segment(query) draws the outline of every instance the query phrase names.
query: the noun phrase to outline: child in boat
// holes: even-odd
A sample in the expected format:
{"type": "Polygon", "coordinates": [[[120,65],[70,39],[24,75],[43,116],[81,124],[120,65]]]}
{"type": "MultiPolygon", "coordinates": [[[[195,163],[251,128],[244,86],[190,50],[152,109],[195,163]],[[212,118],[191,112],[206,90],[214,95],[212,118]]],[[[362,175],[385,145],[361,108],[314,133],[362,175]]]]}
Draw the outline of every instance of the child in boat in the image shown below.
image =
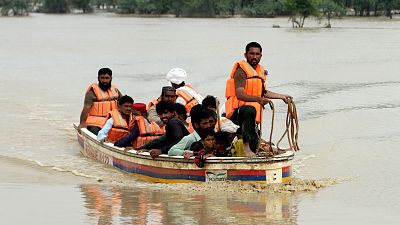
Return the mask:
{"type": "Polygon", "coordinates": [[[215,134],[216,134],[213,128],[207,128],[203,130],[200,133],[201,140],[193,143],[190,148],[190,149],[195,157],[194,161],[196,165],[200,167],[204,167],[204,163],[205,159],[209,157],[214,156],[213,153],[215,150],[215,134]]]}
{"type": "Polygon", "coordinates": [[[230,157],[231,155],[230,149],[231,143],[228,132],[217,132],[215,135],[215,149],[213,154],[218,157],[230,157]]]}

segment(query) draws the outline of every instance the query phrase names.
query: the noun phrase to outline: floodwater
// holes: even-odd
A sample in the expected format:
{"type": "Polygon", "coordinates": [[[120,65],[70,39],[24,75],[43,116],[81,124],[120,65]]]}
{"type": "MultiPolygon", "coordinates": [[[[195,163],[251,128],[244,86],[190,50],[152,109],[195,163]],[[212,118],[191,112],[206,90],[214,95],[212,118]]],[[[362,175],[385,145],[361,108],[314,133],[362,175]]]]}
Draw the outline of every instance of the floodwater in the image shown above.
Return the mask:
{"type": "MultiPolygon", "coordinates": [[[[0,172],[0,224],[396,224],[400,222],[399,166],[400,122],[400,18],[390,20],[381,18],[333,20],[332,29],[316,28],[323,25],[311,20],[305,22],[309,29],[292,30],[286,18],[266,19],[192,19],[120,17],[112,14],[92,15],[50,15],[34,14],[29,17],[17,18],[0,18],[0,85],[1,91],[0,172]],[[165,185],[149,183],[84,157],[80,154],[72,124],[78,122],[85,90],[91,82],[95,82],[98,68],[107,67],[114,69],[113,81],[123,93],[132,96],[136,102],[147,102],[158,96],[165,81],[165,73],[174,66],[187,69],[189,82],[204,94],[211,94],[223,99],[225,83],[234,61],[243,58],[244,46],[251,41],[259,41],[263,47],[263,63],[271,72],[268,83],[269,90],[294,95],[300,121],[300,150],[294,160],[294,177],[301,183],[311,179],[315,185],[292,192],[260,192],[257,185],[237,186],[219,188],[208,185],[192,187],[185,185],[165,185]],[[273,24],[281,25],[280,29],[271,28],[273,24]]],[[[283,130],[286,107],[283,103],[275,101],[277,110],[274,138],[278,138],[283,130]]],[[[264,133],[268,133],[270,123],[267,119],[264,125],[264,133]]],[[[265,119],[271,114],[266,111],[265,119]]]]}

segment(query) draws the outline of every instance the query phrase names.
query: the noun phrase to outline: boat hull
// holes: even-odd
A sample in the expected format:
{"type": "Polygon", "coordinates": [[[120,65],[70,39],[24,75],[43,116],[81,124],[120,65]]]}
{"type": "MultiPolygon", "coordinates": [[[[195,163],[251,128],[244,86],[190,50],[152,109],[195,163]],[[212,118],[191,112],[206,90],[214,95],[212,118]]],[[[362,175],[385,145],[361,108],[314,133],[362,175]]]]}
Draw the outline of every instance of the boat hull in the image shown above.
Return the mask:
{"type": "Polygon", "coordinates": [[[132,174],[138,177],[155,182],[168,183],[183,183],[192,182],[197,183],[223,181],[247,181],[265,183],[285,183],[290,181],[292,176],[292,160],[294,156],[292,152],[277,157],[271,158],[258,157],[254,158],[234,157],[211,157],[207,159],[203,168],[199,168],[194,164],[192,159],[187,160],[180,156],[170,157],[162,155],[153,160],[147,152],[137,154],[135,150],[124,152],[122,148],[115,147],[110,143],[101,143],[97,141],[95,136],[86,129],[82,129],[80,133],[77,132],[78,141],[82,147],[80,151],[83,155],[132,174]]]}

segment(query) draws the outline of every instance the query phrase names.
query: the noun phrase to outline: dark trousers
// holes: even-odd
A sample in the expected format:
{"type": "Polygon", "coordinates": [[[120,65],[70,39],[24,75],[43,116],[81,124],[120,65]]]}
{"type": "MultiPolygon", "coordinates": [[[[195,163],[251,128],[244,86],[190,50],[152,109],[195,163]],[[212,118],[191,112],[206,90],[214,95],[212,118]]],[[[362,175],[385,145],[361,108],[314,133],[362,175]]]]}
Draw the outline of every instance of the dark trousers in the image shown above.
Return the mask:
{"type": "Polygon", "coordinates": [[[255,107],[251,106],[243,106],[236,109],[230,118],[232,122],[241,127],[243,136],[243,142],[245,143],[249,143],[249,145],[250,149],[254,152],[256,152],[258,145],[259,138],[257,134],[256,127],[255,119],[256,117],[256,111],[255,107]]]}
{"type": "Polygon", "coordinates": [[[94,126],[87,126],[87,129],[94,134],[97,135],[98,133],[101,129],[100,127],[94,126]]]}

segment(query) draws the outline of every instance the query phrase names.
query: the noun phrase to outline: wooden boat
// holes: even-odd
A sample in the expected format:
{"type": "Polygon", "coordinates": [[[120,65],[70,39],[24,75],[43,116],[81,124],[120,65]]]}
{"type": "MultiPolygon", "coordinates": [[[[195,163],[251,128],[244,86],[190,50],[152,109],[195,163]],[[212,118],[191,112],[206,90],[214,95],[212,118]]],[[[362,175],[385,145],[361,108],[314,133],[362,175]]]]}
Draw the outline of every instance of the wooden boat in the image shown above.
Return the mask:
{"type": "Polygon", "coordinates": [[[295,155],[291,150],[283,154],[268,158],[264,157],[244,158],[246,157],[213,157],[207,158],[204,167],[200,168],[194,164],[193,159],[184,159],[183,156],[175,156],[161,155],[157,158],[153,159],[148,152],[137,153],[136,150],[131,150],[125,153],[123,148],[116,147],[111,143],[101,143],[96,140],[96,136],[84,128],[77,132],[78,143],[82,146],[80,151],[84,155],[132,174],[155,182],[168,183],[181,183],[194,182],[196,183],[222,181],[248,181],[264,183],[285,183],[290,181],[292,176],[292,167],[291,162],[295,155]]]}

